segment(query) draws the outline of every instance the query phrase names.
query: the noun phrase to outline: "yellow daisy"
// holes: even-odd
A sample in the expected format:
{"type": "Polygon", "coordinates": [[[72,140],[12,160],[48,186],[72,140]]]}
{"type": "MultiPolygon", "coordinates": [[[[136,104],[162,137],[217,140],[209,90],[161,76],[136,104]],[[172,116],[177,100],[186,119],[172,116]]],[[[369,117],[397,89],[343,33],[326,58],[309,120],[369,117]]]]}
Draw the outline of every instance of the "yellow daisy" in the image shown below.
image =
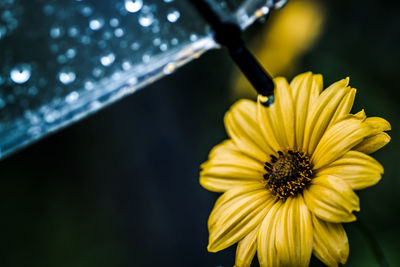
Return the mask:
{"type": "Polygon", "coordinates": [[[241,100],[234,104],[225,116],[225,127],[230,138],[218,145],[210,152],[208,161],[201,165],[200,184],[208,190],[224,193],[215,204],[208,221],[209,235],[208,251],[216,252],[238,243],[236,251],[236,266],[249,266],[256,252],[261,266],[308,266],[312,253],[326,265],[335,266],[346,263],[349,252],[348,240],[341,223],[357,220],[352,211],[359,211],[359,200],[354,190],[363,189],[379,182],[384,168],[374,159],[367,155],[381,148],[390,141],[389,135],[384,132],[390,130],[390,125],[386,120],[376,117],[366,117],[364,110],[354,114],[350,113],[357,90],[348,86],[349,78],[341,80],[323,90],[322,76],[308,72],[295,77],[289,85],[285,78],[275,78],[275,103],[269,108],[249,100],[241,100]]]}

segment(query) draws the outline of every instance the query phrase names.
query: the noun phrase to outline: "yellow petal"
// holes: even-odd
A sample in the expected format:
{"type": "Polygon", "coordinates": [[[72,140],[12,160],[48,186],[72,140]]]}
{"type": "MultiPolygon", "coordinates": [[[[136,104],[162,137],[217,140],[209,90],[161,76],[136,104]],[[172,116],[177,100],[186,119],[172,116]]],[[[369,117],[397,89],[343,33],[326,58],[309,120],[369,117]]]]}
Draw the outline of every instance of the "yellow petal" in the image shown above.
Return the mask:
{"type": "Polygon", "coordinates": [[[357,119],[353,118],[348,118],[350,119],[345,119],[337,123],[328,129],[322,137],[316,148],[314,153],[311,158],[314,170],[316,170],[329,164],[346,153],[348,151],[361,142],[369,133],[370,128],[367,124],[357,119]]]}
{"type": "Polygon", "coordinates": [[[271,154],[271,155],[275,155],[277,151],[281,150],[281,145],[278,143],[275,130],[273,127],[271,119],[270,120],[271,114],[271,108],[263,106],[261,99],[260,101],[261,96],[259,94],[257,104],[257,120],[262,133],[263,133],[264,138],[268,143],[272,149],[273,150],[271,154]]]}
{"type": "Polygon", "coordinates": [[[350,112],[353,106],[355,98],[356,93],[356,89],[352,88],[344,97],[340,103],[331,120],[327,128],[328,128],[334,124],[347,116],[350,112]]]}
{"type": "Polygon", "coordinates": [[[333,176],[325,176],[327,175],[313,178],[310,186],[303,191],[305,202],[310,210],[318,217],[329,222],[339,223],[342,222],[350,222],[356,220],[356,217],[351,213],[354,211],[359,211],[359,200],[357,196],[348,184],[340,178],[333,176]]]}
{"type": "Polygon", "coordinates": [[[305,124],[308,112],[311,91],[313,80],[313,76],[311,72],[308,72],[303,74],[298,75],[291,81],[290,86],[291,87],[294,101],[296,119],[295,123],[296,129],[295,128],[296,142],[296,147],[301,148],[303,143],[303,137],[305,124]]]}
{"type": "Polygon", "coordinates": [[[371,157],[363,153],[356,151],[349,151],[342,157],[325,167],[319,170],[316,175],[318,176],[329,175],[333,175],[342,179],[348,183],[354,190],[359,190],[371,186],[375,184],[380,180],[383,173],[383,168],[381,164],[371,157]]]}
{"type": "Polygon", "coordinates": [[[282,201],[277,201],[271,208],[265,217],[261,224],[258,235],[257,240],[257,254],[260,266],[263,267],[276,266],[280,266],[279,259],[275,244],[276,240],[277,222],[281,213],[282,207],[282,201]]]}
{"type": "Polygon", "coordinates": [[[289,197],[283,205],[279,218],[277,219],[275,244],[280,263],[284,266],[308,266],[310,261],[312,251],[313,239],[313,231],[310,211],[305,204],[302,196],[298,195],[296,198],[289,197]]]}
{"type": "Polygon", "coordinates": [[[220,197],[221,200],[217,201],[213,210],[210,215],[209,222],[209,241],[208,250],[211,252],[217,252],[230,246],[242,239],[254,229],[261,221],[265,216],[275,200],[262,184],[257,185],[240,186],[230,190],[220,197]]]}
{"type": "Polygon", "coordinates": [[[347,260],[349,253],[349,246],[348,239],[346,233],[341,224],[333,223],[326,222],[317,218],[313,214],[312,219],[314,230],[314,243],[313,252],[315,256],[325,264],[332,267],[336,267],[339,263],[341,264],[345,264],[347,260]]]}
{"type": "Polygon", "coordinates": [[[321,137],[324,133],[327,127],[344,96],[348,93],[349,89],[346,87],[348,83],[349,79],[344,79],[333,84],[322,92],[321,94],[311,107],[311,108],[307,117],[306,125],[304,134],[303,151],[307,152],[310,156],[312,154],[321,137]]]}
{"type": "Polygon", "coordinates": [[[256,240],[257,240],[258,233],[259,229],[259,226],[258,226],[247,235],[239,242],[236,250],[235,267],[250,267],[253,258],[256,252],[257,244],[256,240]]]}
{"type": "Polygon", "coordinates": [[[321,93],[323,89],[323,78],[321,74],[314,74],[312,78],[313,78],[312,84],[311,87],[310,98],[308,112],[306,113],[309,113],[311,109],[317,100],[321,93]]]}
{"type": "Polygon", "coordinates": [[[200,184],[206,189],[217,192],[223,192],[235,186],[259,181],[263,179],[263,175],[265,172],[263,163],[242,153],[231,140],[226,140],[215,147],[210,153],[209,160],[201,165],[200,180],[200,184]]]}
{"type": "Polygon", "coordinates": [[[241,100],[236,102],[226,114],[224,119],[227,132],[237,147],[244,153],[260,161],[265,162],[268,154],[274,153],[274,152],[265,141],[257,122],[256,118],[257,107],[255,102],[248,100],[241,100]]]}
{"type": "Polygon", "coordinates": [[[370,154],[380,149],[390,142],[391,138],[387,133],[383,132],[378,134],[371,137],[365,138],[361,143],[354,147],[354,151],[355,150],[368,154],[370,154]]]}
{"type": "Polygon", "coordinates": [[[389,131],[391,130],[391,126],[389,122],[386,120],[382,118],[378,117],[368,117],[367,119],[366,117],[365,123],[367,123],[370,127],[371,128],[370,135],[371,136],[378,134],[384,131],[389,131]]]}
{"type": "Polygon", "coordinates": [[[270,107],[264,107],[263,109],[259,103],[259,123],[262,125],[266,138],[273,135],[275,142],[279,145],[278,147],[274,146],[274,150],[269,154],[275,154],[277,149],[280,150],[284,150],[294,147],[295,139],[295,134],[293,130],[295,126],[294,121],[294,109],[292,96],[290,88],[285,78],[279,77],[274,79],[275,87],[275,103],[270,107]]]}

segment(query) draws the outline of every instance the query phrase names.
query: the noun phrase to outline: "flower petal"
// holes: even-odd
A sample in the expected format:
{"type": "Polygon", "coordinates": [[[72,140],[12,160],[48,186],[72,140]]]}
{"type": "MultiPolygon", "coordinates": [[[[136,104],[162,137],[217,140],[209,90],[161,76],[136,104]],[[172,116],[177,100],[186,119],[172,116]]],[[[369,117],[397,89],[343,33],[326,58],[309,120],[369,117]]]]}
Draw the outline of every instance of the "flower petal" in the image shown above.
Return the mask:
{"type": "Polygon", "coordinates": [[[257,246],[257,239],[259,228],[259,226],[258,226],[253,230],[241,240],[238,244],[236,251],[235,267],[250,267],[252,260],[253,259],[256,252],[257,246]]]}
{"type": "Polygon", "coordinates": [[[356,217],[351,213],[354,211],[359,211],[359,200],[357,196],[348,184],[338,177],[324,175],[312,179],[311,184],[308,188],[303,191],[304,199],[309,209],[318,217],[329,222],[333,222],[335,223],[356,221],[356,217]]]}
{"type": "Polygon", "coordinates": [[[308,112],[311,91],[313,80],[313,76],[311,72],[308,72],[303,74],[298,75],[291,81],[290,86],[291,87],[294,101],[296,119],[295,126],[296,146],[301,149],[303,142],[304,129],[308,112]]]}
{"type": "Polygon", "coordinates": [[[296,198],[289,197],[283,205],[279,218],[277,219],[275,244],[280,262],[283,266],[308,266],[310,261],[312,251],[313,239],[313,230],[310,211],[305,204],[302,196],[298,195],[296,198]]]}
{"type": "Polygon", "coordinates": [[[370,154],[378,150],[390,142],[391,139],[389,135],[382,131],[387,131],[391,130],[391,126],[389,122],[382,118],[376,117],[370,117],[364,121],[370,126],[371,130],[370,135],[366,137],[363,141],[354,148],[355,150],[366,153],[366,154],[370,154]]]}
{"type": "Polygon", "coordinates": [[[245,185],[236,187],[224,193],[216,203],[214,208],[210,215],[208,225],[210,235],[208,249],[211,252],[217,252],[232,245],[242,239],[256,227],[265,216],[274,201],[274,197],[265,188],[263,184],[259,183],[260,184],[245,185]]]}
{"type": "Polygon", "coordinates": [[[383,173],[383,169],[382,165],[373,158],[363,153],[356,151],[349,151],[342,157],[335,161],[329,165],[317,171],[317,176],[329,175],[333,175],[342,179],[348,183],[354,190],[359,190],[371,186],[375,184],[380,180],[383,173]]]}
{"type": "Polygon", "coordinates": [[[307,118],[304,135],[303,149],[302,150],[306,152],[310,155],[312,154],[320,139],[322,135],[323,135],[343,98],[347,94],[350,89],[347,86],[349,81],[348,79],[344,79],[333,84],[329,87],[323,91],[316,101],[312,105],[309,111],[307,118]]]}
{"type": "Polygon", "coordinates": [[[260,101],[261,96],[259,94],[257,104],[257,120],[260,128],[266,141],[269,144],[273,151],[272,151],[271,155],[275,155],[277,151],[281,150],[281,145],[278,143],[275,130],[273,127],[271,119],[270,120],[271,114],[271,109],[270,107],[266,107],[263,105],[261,99],[260,101]]]}
{"type": "Polygon", "coordinates": [[[263,179],[263,175],[265,172],[263,163],[244,154],[236,147],[232,140],[226,140],[218,145],[210,152],[208,161],[201,165],[200,180],[200,184],[205,188],[211,191],[219,192],[223,192],[235,186],[257,182],[263,179]]]}
{"type": "Polygon", "coordinates": [[[276,241],[277,221],[278,220],[282,210],[282,201],[277,201],[271,208],[265,217],[260,226],[260,227],[257,239],[257,254],[260,266],[263,267],[276,266],[280,266],[279,258],[275,244],[276,241]]]}
{"type": "Polygon", "coordinates": [[[364,123],[356,118],[350,117],[339,122],[334,125],[328,129],[322,137],[311,158],[314,170],[318,169],[329,164],[346,153],[348,151],[358,144],[369,134],[370,128],[368,124],[364,123]]]}
{"type": "Polygon", "coordinates": [[[352,88],[351,88],[347,94],[344,97],[340,103],[331,120],[327,128],[327,129],[334,124],[347,116],[350,112],[353,106],[355,98],[356,93],[356,89],[352,88]]]}
{"type": "Polygon", "coordinates": [[[226,129],[228,134],[239,149],[243,153],[263,162],[267,159],[266,155],[274,152],[265,141],[259,127],[256,119],[257,113],[257,107],[255,102],[248,100],[241,100],[236,102],[226,114],[224,120],[226,129]]]}
{"type": "Polygon", "coordinates": [[[326,222],[320,219],[313,215],[312,219],[314,230],[314,243],[313,252],[315,256],[325,264],[329,266],[338,266],[339,263],[344,264],[346,263],[349,253],[349,246],[348,239],[346,233],[341,224],[333,223],[326,222]]]}
{"type": "Polygon", "coordinates": [[[295,134],[293,130],[295,126],[294,110],[294,106],[290,88],[285,78],[278,77],[274,79],[275,87],[275,103],[270,107],[263,107],[259,104],[258,120],[262,130],[266,138],[270,138],[274,136],[272,142],[276,143],[280,146],[273,145],[274,150],[269,154],[275,154],[277,150],[283,150],[294,147],[295,139],[295,134]]]}
{"type": "Polygon", "coordinates": [[[376,151],[380,149],[390,142],[391,138],[387,133],[383,132],[371,137],[369,137],[364,139],[361,143],[354,147],[355,150],[368,154],[374,153],[376,151]]]}

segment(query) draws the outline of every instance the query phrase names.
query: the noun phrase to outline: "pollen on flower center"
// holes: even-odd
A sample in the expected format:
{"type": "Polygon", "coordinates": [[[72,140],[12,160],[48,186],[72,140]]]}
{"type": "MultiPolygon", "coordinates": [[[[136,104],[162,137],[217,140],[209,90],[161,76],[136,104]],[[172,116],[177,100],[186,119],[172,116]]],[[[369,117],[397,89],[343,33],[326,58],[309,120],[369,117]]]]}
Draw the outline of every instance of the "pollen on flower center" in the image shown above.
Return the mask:
{"type": "Polygon", "coordinates": [[[264,176],[266,183],[266,187],[278,198],[284,200],[291,196],[294,196],[301,192],[311,180],[312,176],[312,168],[309,157],[302,152],[299,152],[290,150],[285,153],[278,151],[278,157],[271,155],[271,161],[265,163],[265,169],[267,172],[264,176]]]}

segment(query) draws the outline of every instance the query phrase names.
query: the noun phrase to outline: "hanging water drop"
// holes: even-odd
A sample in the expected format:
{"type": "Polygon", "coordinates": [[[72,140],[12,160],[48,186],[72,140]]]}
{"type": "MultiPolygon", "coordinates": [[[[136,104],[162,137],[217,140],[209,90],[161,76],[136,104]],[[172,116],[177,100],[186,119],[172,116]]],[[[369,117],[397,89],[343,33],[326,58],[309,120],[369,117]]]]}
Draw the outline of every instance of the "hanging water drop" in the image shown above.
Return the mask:
{"type": "Polygon", "coordinates": [[[148,27],[153,24],[154,20],[154,17],[152,13],[149,13],[145,12],[147,13],[143,13],[139,16],[138,20],[140,25],[144,27],[148,27]]]}
{"type": "Polygon", "coordinates": [[[141,9],[143,5],[143,1],[141,0],[125,0],[125,8],[128,12],[133,13],[137,12],[141,9]]]}
{"type": "Polygon", "coordinates": [[[110,54],[105,55],[100,58],[100,61],[103,66],[110,66],[115,60],[115,55],[112,53],[108,53],[110,54]]]}
{"type": "Polygon", "coordinates": [[[76,77],[76,74],[72,70],[64,68],[58,74],[58,78],[60,82],[66,85],[71,83],[75,81],[76,77]]]}
{"type": "Polygon", "coordinates": [[[174,9],[175,10],[171,10],[167,15],[167,20],[172,23],[175,23],[180,17],[180,12],[178,10],[174,9]]]}
{"type": "Polygon", "coordinates": [[[30,79],[31,75],[31,66],[28,64],[20,64],[12,69],[10,72],[10,77],[12,81],[18,84],[22,84],[26,82],[30,79]]]}
{"type": "Polygon", "coordinates": [[[104,24],[104,20],[101,18],[96,18],[91,20],[90,19],[89,25],[90,29],[94,30],[94,31],[98,30],[102,28],[104,24]]]}

